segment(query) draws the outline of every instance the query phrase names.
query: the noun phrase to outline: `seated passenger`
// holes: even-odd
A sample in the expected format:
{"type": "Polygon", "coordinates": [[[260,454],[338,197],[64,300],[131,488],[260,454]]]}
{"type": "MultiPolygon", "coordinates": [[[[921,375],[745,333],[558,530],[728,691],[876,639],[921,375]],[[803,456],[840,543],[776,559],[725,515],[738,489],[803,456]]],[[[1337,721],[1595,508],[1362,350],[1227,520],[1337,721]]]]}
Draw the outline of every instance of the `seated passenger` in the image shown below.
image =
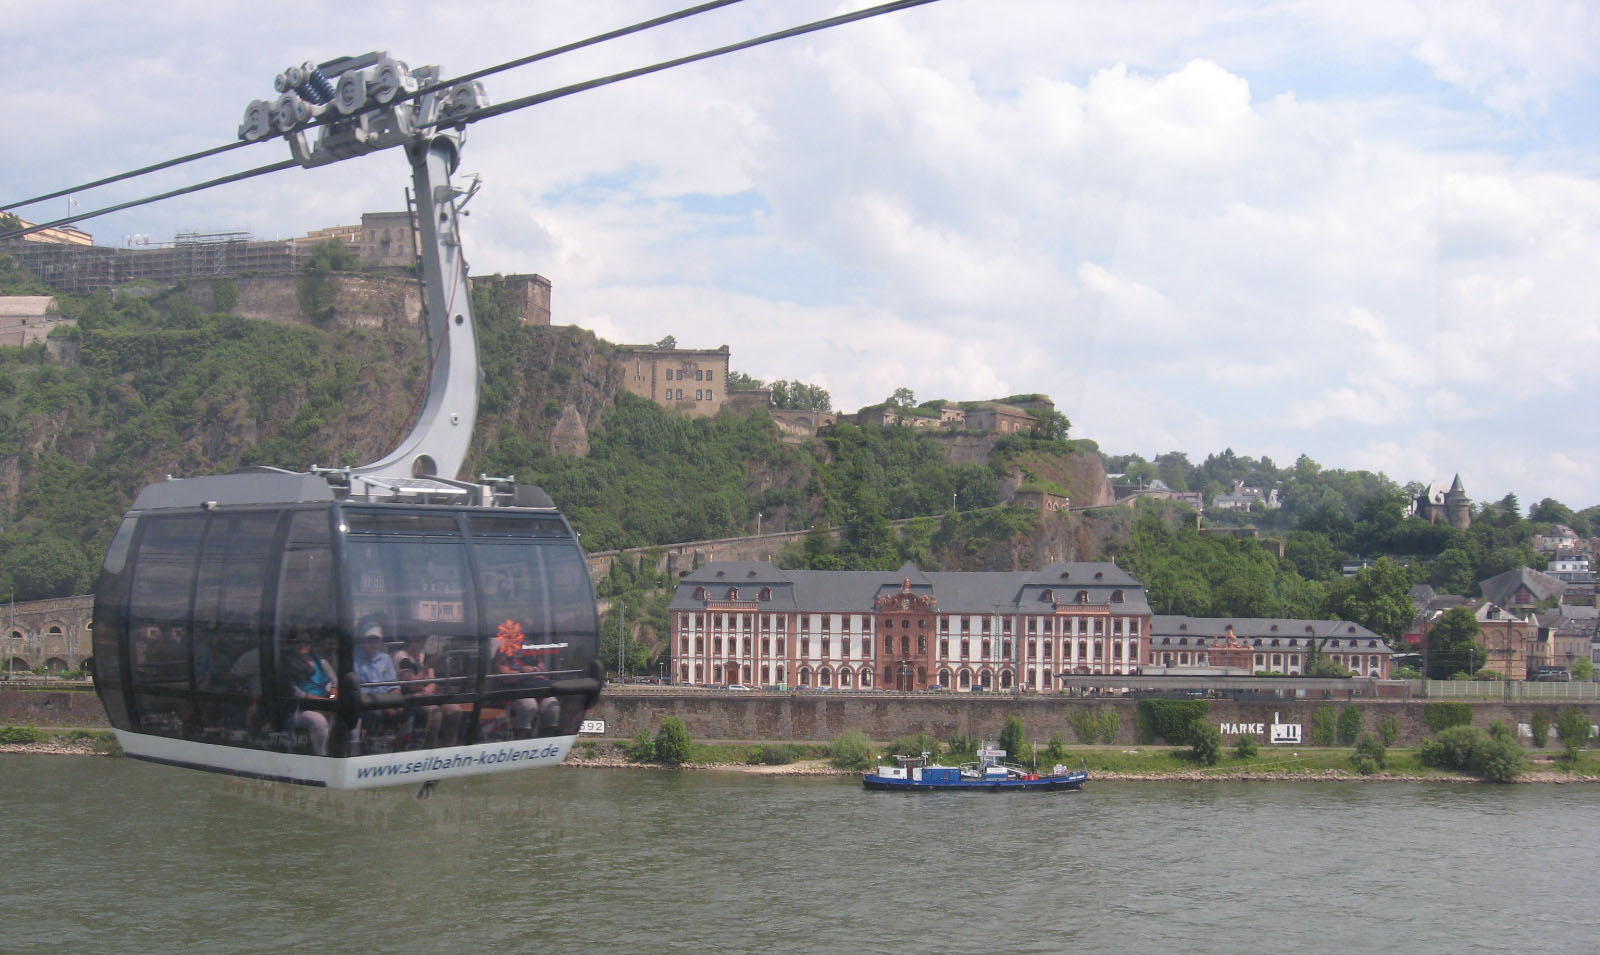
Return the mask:
{"type": "MultiPolygon", "coordinates": [[[[306,700],[334,700],[337,695],[337,685],[332,665],[314,653],[310,636],[305,630],[297,628],[288,635],[286,651],[279,665],[279,676],[285,696],[306,700]]],[[[292,719],[292,728],[307,730],[313,755],[326,756],[329,730],[329,715],[321,710],[297,708],[292,719]]]]}
{"type": "Polygon", "coordinates": [[[396,704],[402,701],[395,662],[385,649],[383,628],[377,621],[367,620],[359,627],[354,664],[363,703],[396,704]]]}
{"type": "MultiPolygon", "coordinates": [[[[402,694],[412,705],[427,697],[439,695],[441,691],[433,655],[427,651],[428,637],[415,633],[408,640],[406,646],[395,654],[395,665],[400,678],[402,694]]],[[[445,705],[420,706],[420,712],[424,725],[422,745],[427,748],[458,744],[463,713],[458,707],[445,705]]]]}
{"type": "MultiPolygon", "coordinates": [[[[513,623],[514,635],[503,624],[496,653],[491,662],[491,671],[503,677],[494,684],[497,688],[527,688],[550,685],[547,666],[539,656],[529,656],[522,648],[522,630],[513,623]]],[[[553,734],[559,721],[560,703],[553,697],[519,698],[508,701],[508,712],[514,734],[521,738],[553,734]]]]}

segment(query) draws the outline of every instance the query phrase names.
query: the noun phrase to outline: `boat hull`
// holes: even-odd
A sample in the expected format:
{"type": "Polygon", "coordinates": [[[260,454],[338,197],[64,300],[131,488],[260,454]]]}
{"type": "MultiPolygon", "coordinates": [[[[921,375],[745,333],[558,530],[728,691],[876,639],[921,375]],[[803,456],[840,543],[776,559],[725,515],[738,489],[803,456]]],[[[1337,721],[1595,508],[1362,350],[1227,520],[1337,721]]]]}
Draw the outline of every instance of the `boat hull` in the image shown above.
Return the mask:
{"type": "Polygon", "coordinates": [[[1080,791],[1088,778],[1087,771],[1056,776],[1040,776],[1032,778],[982,779],[966,779],[947,781],[932,781],[890,777],[867,773],[863,778],[864,789],[878,791],[924,792],[932,791],[1080,791]]]}

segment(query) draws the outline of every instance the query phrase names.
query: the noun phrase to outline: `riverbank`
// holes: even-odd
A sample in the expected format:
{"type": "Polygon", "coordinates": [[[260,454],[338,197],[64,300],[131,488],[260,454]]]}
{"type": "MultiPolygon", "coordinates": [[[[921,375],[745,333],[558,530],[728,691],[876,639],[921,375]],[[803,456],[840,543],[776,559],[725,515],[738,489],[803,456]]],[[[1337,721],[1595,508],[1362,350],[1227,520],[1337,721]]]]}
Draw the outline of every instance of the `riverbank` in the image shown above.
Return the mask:
{"type": "MultiPolygon", "coordinates": [[[[1091,768],[1091,781],[1148,782],[1192,781],[1267,782],[1432,782],[1482,783],[1475,777],[1433,772],[1394,771],[1362,775],[1351,769],[1324,766],[1297,771],[1261,767],[1173,768],[1157,771],[1133,772],[1091,768]]],[[[657,764],[633,762],[620,753],[581,753],[575,749],[562,766],[571,768],[669,772],[679,771],[733,773],[757,776],[794,777],[858,777],[859,771],[836,769],[823,759],[803,759],[780,765],[755,765],[732,762],[690,762],[675,768],[657,764]]],[[[48,734],[38,741],[0,743],[0,755],[73,756],[121,756],[120,750],[111,734],[79,730],[68,733],[48,734]]],[[[1549,759],[1532,758],[1533,766],[1517,778],[1516,783],[1557,785],[1600,784],[1600,774],[1566,772],[1555,768],[1549,759]]]]}
{"type": "MultiPolygon", "coordinates": [[[[1296,782],[1336,781],[1343,782],[1443,782],[1482,783],[1477,777],[1446,774],[1377,773],[1363,776],[1353,770],[1324,769],[1319,772],[1303,773],[1230,769],[1217,770],[1186,769],[1160,773],[1091,772],[1091,781],[1169,782],[1174,781],[1296,782]]],[[[860,776],[859,771],[835,769],[826,760],[803,760],[784,765],[747,765],[712,763],[687,763],[675,769],[655,764],[632,762],[621,756],[574,756],[569,757],[563,765],[576,768],[660,771],[688,771],[721,772],[768,776],[860,776]]],[[[1600,784],[1600,775],[1581,775],[1540,768],[1522,774],[1516,782],[1546,784],[1600,784]]]]}

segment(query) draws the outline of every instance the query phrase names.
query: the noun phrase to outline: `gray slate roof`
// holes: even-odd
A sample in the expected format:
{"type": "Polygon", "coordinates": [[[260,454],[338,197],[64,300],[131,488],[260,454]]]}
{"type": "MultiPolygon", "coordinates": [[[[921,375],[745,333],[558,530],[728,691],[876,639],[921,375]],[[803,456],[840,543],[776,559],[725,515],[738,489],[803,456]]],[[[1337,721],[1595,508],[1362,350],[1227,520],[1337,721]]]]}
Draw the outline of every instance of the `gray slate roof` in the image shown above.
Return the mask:
{"type": "Polygon", "coordinates": [[[703,610],[706,599],[724,600],[730,588],[737,588],[740,600],[758,600],[762,612],[794,611],[850,613],[871,612],[879,595],[900,592],[908,579],[913,593],[933,594],[942,613],[1047,612],[1051,604],[1044,596],[1049,590],[1058,604],[1076,605],[1078,591],[1087,592],[1087,606],[1112,607],[1129,614],[1148,614],[1150,609],[1143,585],[1113,563],[1056,563],[1038,571],[1006,572],[924,572],[909,562],[896,571],[823,571],[785,570],[761,561],[717,561],[706,565],[680,579],[669,610],[703,610]],[[772,589],[769,599],[759,600],[763,587],[772,589]],[[706,598],[694,597],[699,587],[705,587],[706,598]],[[1122,591],[1122,602],[1112,601],[1114,591],[1122,591]]]}
{"type": "Polygon", "coordinates": [[[1564,581],[1542,572],[1526,567],[1518,567],[1480,582],[1480,589],[1485,599],[1502,606],[1511,605],[1510,598],[1520,586],[1525,585],[1538,601],[1553,596],[1560,598],[1565,593],[1566,585],[1564,581]]]}
{"type": "Polygon", "coordinates": [[[1151,618],[1150,632],[1152,649],[1178,645],[1176,640],[1185,639],[1193,646],[1197,637],[1207,642],[1223,636],[1230,625],[1239,638],[1254,648],[1257,638],[1269,644],[1271,639],[1279,639],[1282,649],[1295,649],[1308,640],[1328,641],[1322,645],[1333,650],[1332,641],[1339,640],[1341,650],[1353,639],[1363,649],[1373,649],[1386,653],[1391,652],[1384,637],[1363,626],[1347,621],[1276,618],[1201,618],[1179,615],[1156,615],[1151,618]],[[1376,641],[1377,647],[1367,647],[1370,641],[1376,641]]]}

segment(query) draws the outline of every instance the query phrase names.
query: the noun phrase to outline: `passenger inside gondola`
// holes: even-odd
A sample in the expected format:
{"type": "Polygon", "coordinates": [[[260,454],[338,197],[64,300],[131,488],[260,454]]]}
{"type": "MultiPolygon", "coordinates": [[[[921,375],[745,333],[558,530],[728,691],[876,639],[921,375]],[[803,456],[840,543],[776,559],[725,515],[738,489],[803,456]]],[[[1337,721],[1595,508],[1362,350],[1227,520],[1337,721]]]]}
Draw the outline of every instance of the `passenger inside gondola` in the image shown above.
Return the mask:
{"type": "Polygon", "coordinates": [[[411,635],[404,648],[395,653],[395,664],[401,683],[402,693],[408,705],[407,711],[413,747],[430,748],[459,745],[464,713],[458,705],[428,705],[424,702],[440,695],[442,690],[434,653],[429,650],[430,638],[420,633],[411,635]]]}
{"type": "MultiPolygon", "coordinates": [[[[525,650],[523,646],[524,632],[514,621],[506,621],[500,628],[496,652],[491,662],[491,669],[496,676],[495,689],[530,689],[550,686],[548,667],[539,651],[525,650]]],[[[560,704],[553,696],[540,697],[522,697],[509,700],[506,707],[512,736],[522,738],[553,733],[559,721],[560,704]]]]}
{"type": "Polygon", "coordinates": [[[279,676],[283,686],[283,695],[296,701],[290,725],[294,731],[306,731],[313,755],[326,756],[329,731],[329,713],[310,707],[311,701],[331,701],[337,697],[337,684],[332,665],[314,651],[310,635],[302,628],[296,628],[289,635],[285,652],[279,666],[279,676]]]}

